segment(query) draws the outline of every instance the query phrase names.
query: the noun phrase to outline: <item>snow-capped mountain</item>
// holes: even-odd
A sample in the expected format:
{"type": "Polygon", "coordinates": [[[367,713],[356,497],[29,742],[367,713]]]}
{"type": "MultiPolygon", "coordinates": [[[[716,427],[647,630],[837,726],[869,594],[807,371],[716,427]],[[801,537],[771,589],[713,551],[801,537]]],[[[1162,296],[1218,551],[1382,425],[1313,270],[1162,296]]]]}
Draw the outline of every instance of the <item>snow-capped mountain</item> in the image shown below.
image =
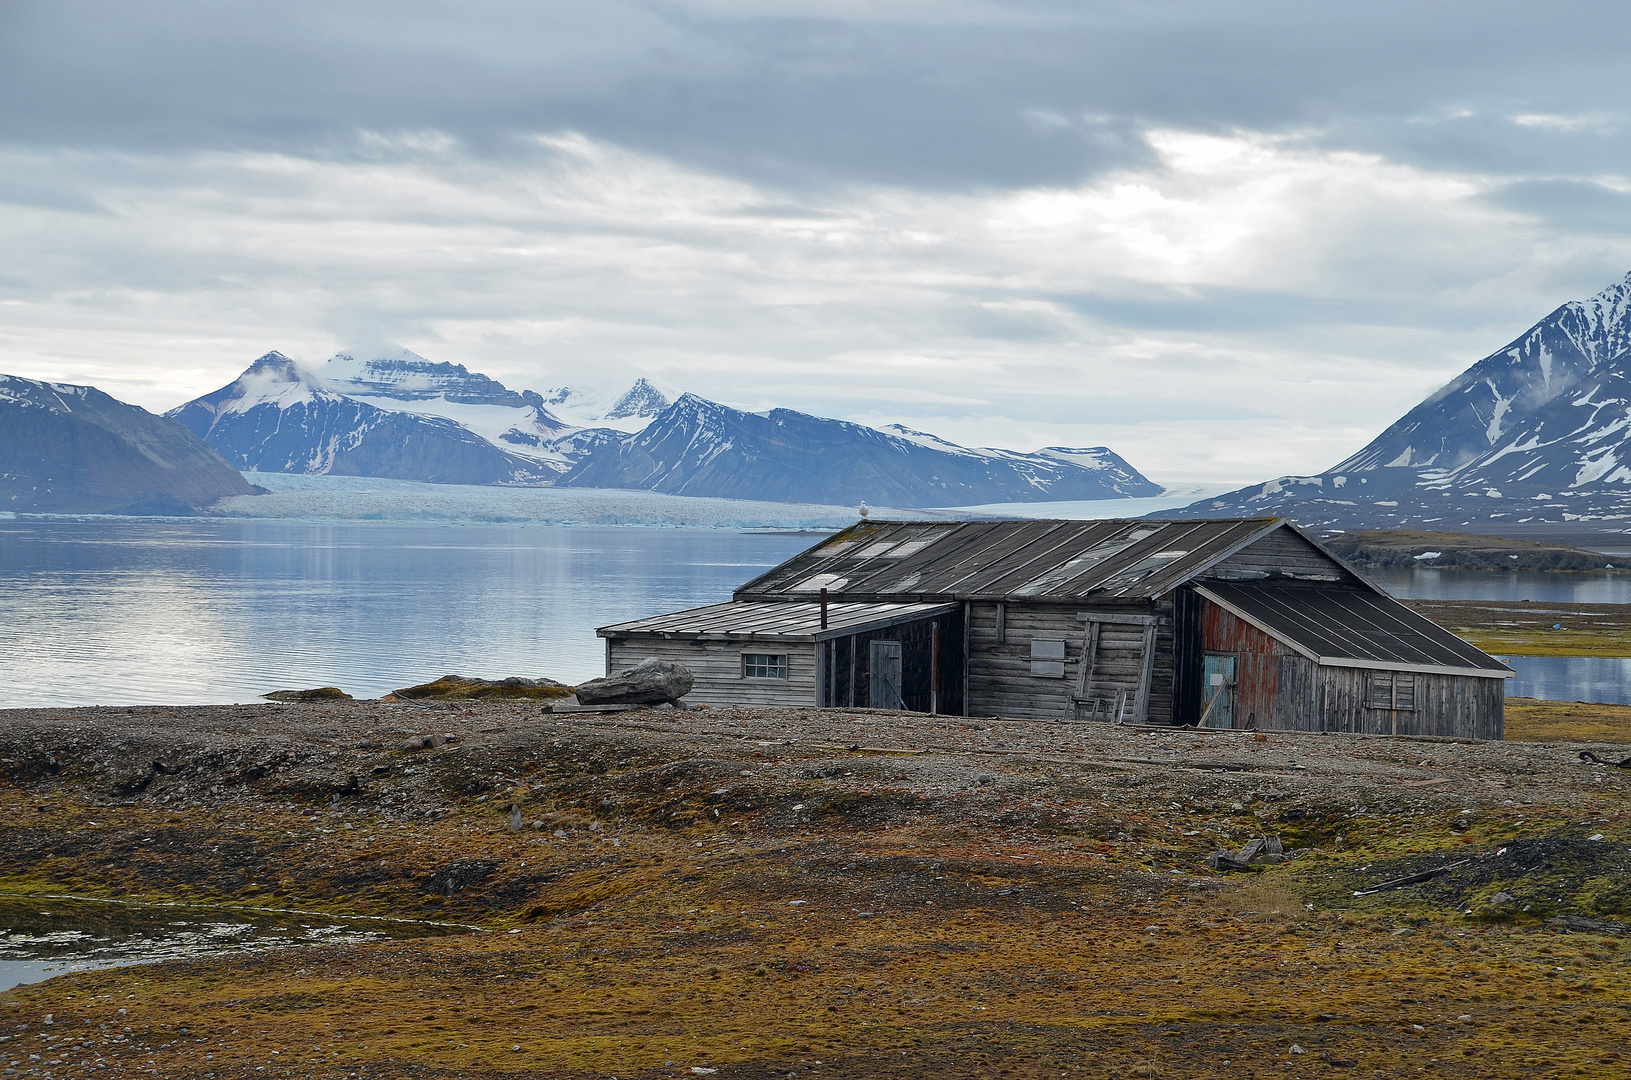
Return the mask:
{"type": "Polygon", "coordinates": [[[1193,504],[1179,515],[1285,514],[1306,525],[1363,526],[1417,525],[1494,527],[1536,521],[1615,521],[1631,517],[1631,274],[1589,300],[1565,303],[1510,344],[1481,360],[1404,415],[1358,453],[1319,475],[1284,477],[1193,504]]]}
{"type": "Polygon", "coordinates": [[[552,465],[531,456],[505,450],[466,424],[432,410],[436,401],[470,413],[469,422],[503,430],[496,437],[503,438],[523,421],[538,424],[547,416],[551,436],[564,428],[538,405],[483,404],[424,397],[430,377],[445,375],[464,386],[470,381],[463,367],[428,365],[451,373],[403,368],[406,378],[394,384],[387,368],[356,363],[351,357],[337,357],[339,384],[369,389],[369,396],[351,396],[276,351],[260,356],[236,381],[165,414],[186,426],[239,470],[369,476],[460,484],[531,483],[553,479],[565,463],[552,465]]]}
{"type": "MultiPolygon", "coordinates": [[[[536,391],[514,391],[484,374],[470,372],[462,365],[433,362],[404,348],[390,355],[363,360],[346,353],[337,354],[314,372],[315,377],[332,390],[382,410],[448,419],[477,434],[506,453],[526,458],[556,473],[566,470],[575,458],[565,457],[550,444],[554,439],[581,426],[554,416],[536,391]]],[[[537,474],[536,467],[525,472],[526,477],[537,474]]]]}
{"type": "Polygon", "coordinates": [[[645,377],[640,377],[628,388],[620,391],[611,385],[593,383],[556,387],[546,391],[543,400],[557,415],[579,427],[602,427],[625,432],[634,432],[641,429],[666,408],[680,392],[672,387],[662,387],[645,377]]]}
{"type": "Polygon", "coordinates": [[[222,458],[181,425],[115,399],[93,387],[40,382],[0,374],[0,510],[12,512],[79,513],[191,514],[225,496],[253,494],[256,490],[222,458]]]}
{"type": "Polygon", "coordinates": [[[325,473],[465,484],[517,484],[631,488],[679,494],[778,501],[934,506],[995,502],[1118,498],[1158,494],[1160,490],[1106,448],[1051,448],[1034,454],[967,448],[901,426],[886,430],[779,409],[765,414],[746,413],[685,393],[669,404],[668,389],[641,377],[625,390],[555,388],[546,395],[513,389],[457,364],[435,363],[406,350],[365,360],[344,352],[311,370],[274,351],[255,361],[236,381],[169,413],[241,469],[264,472],[325,473]]]}
{"type": "Polygon", "coordinates": [[[743,412],[685,393],[641,431],[595,449],[559,480],[562,486],[633,488],[675,494],[793,502],[858,503],[863,500],[900,507],[949,506],[1015,501],[1082,500],[1157,495],[1162,490],[1106,448],[1079,450],[1056,449],[1035,454],[967,448],[900,426],[887,430],[780,409],[761,414],[743,412]]]}

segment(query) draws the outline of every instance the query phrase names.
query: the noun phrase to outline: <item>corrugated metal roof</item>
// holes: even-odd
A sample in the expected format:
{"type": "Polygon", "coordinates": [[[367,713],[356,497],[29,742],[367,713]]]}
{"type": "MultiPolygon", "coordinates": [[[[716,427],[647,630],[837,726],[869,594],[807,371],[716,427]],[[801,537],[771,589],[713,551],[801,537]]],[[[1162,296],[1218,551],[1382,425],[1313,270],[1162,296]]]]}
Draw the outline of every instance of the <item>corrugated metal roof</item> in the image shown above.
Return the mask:
{"type": "Polygon", "coordinates": [[[824,587],[849,599],[1086,599],[1148,599],[1162,594],[1283,523],[1278,518],[1166,521],[1143,520],[952,522],[860,522],[737,589],[737,599],[810,596],[824,587]]]}
{"type": "Polygon", "coordinates": [[[936,616],[958,609],[955,603],[868,603],[836,602],[828,604],[828,628],[821,628],[819,603],[782,601],[743,602],[733,601],[597,628],[600,637],[619,637],[640,634],[656,634],[679,638],[725,638],[772,637],[816,641],[936,616]]]}
{"type": "Polygon", "coordinates": [[[1505,677],[1512,669],[1389,597],[1360,589],[1257,585],[1209,582],[1196,590],[1310,658],[1331,666],[1363,667],[1505,677]]]}

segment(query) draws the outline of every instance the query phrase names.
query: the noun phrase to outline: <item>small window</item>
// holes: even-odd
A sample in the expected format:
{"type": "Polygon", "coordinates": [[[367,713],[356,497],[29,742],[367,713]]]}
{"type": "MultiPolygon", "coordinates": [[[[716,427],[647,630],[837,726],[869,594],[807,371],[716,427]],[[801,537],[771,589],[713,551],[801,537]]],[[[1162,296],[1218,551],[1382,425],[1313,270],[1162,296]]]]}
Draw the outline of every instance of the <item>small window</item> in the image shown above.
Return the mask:
{"type": "Polygon", "coordinates": [[[788,679],[788,654],[743,653],[742,658],[742,673],[744,678],[761,679],[788,679]]]}
{"type": "Polygon", "coordinates": [[[1368,708],[1395,711],[1415,711],[1415,686],[1413,673],[1373,672],[1368,676],[1366,703],[1368,708]]]}
{"type": "Polygon", "coordinates": [[[1065,678],[1066,642],[1062,639],[1047,639],[1037,638],[1031,640],[1031,673],[1033,677],[1050,678],[1065,678]]]}

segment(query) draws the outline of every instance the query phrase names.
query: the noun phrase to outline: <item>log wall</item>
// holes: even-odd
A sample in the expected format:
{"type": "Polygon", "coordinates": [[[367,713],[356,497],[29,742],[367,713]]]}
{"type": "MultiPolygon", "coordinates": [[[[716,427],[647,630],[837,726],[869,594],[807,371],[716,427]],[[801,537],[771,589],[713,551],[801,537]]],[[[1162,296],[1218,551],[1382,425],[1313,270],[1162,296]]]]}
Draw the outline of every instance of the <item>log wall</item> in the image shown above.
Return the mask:
{"type": "MultiPolygon", "coordinates": [[[[1173,629],[1171,600],[1150,605],[1094,606],[1079,604],[1007,603],[1002,606],[1000,633],[998,603],[976,602],[969,605],[969,715],[1039,719],[1070,718],[1075,715],[1073,696],[1079,683],[1088,627],[1079,615],[1086,613],[1149,615],[1157,618],[1155,657],[1147,722],[1171,723],[1173,690],[1173,629]],[[1032,639],[1065,641],[1064,677],[1043,677],[1032,674],[1032,639]]],[[[1134,642],[1141,651],[1143,630],[1106,623],[1100,629],[1111,637],[1108,648],[1101,646],[1094,679],[1100,691],[1137,690],[1137,672],[1134,642]]]]}

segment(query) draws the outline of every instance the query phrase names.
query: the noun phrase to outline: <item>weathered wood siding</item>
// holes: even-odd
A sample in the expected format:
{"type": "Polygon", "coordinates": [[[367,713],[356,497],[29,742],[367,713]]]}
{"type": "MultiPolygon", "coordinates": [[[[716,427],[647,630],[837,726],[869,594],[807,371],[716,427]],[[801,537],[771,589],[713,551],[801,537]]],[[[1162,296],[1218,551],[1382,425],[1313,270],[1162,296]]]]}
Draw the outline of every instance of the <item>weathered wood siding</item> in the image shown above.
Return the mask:
{"type": "Polygon", "coordinates": [[[1326,730],[1368,734],[1424,735],[1498,740],[1504,737],[1504,680],[1450,675],[1414,673],[1414,710],[1371,709],[1366,702],[1368,670],[1324,666],[1315,674],[1313,709],[1322,717],[1326,730]]]}
{"type": "Polygon", "coordinates": [[[1337,562],[1298,534],[1288,529],[1277,529],[1236,553],[1206,572],[1206,577],[1230,581],[1249,581],[1283,577],[1315,581],[1354,581],[1354,577],[1337,562]]]}
{"type": "Polygon", "coordinates": [[[1414,710],[1372,709],[1366,703],[1369,669],[1330,666],[1325,668],[1214,604],[1202,600],[1201,619],[1204,651],[1236,655],[1235,726],[1285,730],[1447,736],[1498,740],[1504,736],[1504,680],[1454,675],[1414,673],[1414,710]]]}
{"type": "MultiPolygon", "coordinates": [[[[1078,687],[1087,635],[1087,625],[1079,616],[1084,613],[1151,615],[1158,619],[1148,721],[1154,723],[1170,723],[1172,712],[1173,672],[1172,602],[1164,600],[1153,605],[1099,607],[1077,604],[1008,603],[1003,606],[1002,631],[999,636],[997,603],[975,602],[969,606],[969,711],[970,715],[1042,719],[1074,717],[1073,695],[1078,687]],[[1032,675],[1032,639],[1064,640],[1065,644],[1064,677],[1055,678],[1032,675]]],[[[1111,640],[1100,645],[1094,683],[1103,690],[1125,689],[1130,696],[1136,691],[1139,671],[1134,650],[1142,651],[1143,629],[1106,623],[1100,628],[1111,640]]]]}
{"type": "MultiPolygon", "coordinates": [[[[1201,622],[1203,653],[1232,654],[1235,658],[1235,682],[1231,689],[1234,723],[1237,728],[1254,729],[1275,727],[1283,655],[1294,653],[1274,638],[1215,604],[1203,601],[1201,622]]],[[[1202,687],[1203,703],[1211,699],[1213,688],[1202,687]]]]}
{"type": "Polygon", "coordinates": [[[745,639],[726,642],[660,638],[655,635],[608,639],[608,671],[621,670],[653,657],[685,664],[693,673],[697,683],[685,700],[697,703],[781,706],[804,706],[816,703],[817,673],[814,642],[794,643],[773,639],[745,639]],[[745,651],[789,655],[789,677],[785,680],[743,678],[741,656],[745,651]]]}
{"type": "Polygon", "coordinates": [[[940,714],[963,715],[963,615],[961,609],[941,616],[837,638],[821,645],[828,652],[827,685],[822,701],[836,707],[864,707],[870,700],[870,643],[876,640],[899,641],[902,646],[901,697],[908,711],[931,712],[931,704],[940,714]],[[931,698],[931,677],[938,673],[938,693],[931,698]]]}

